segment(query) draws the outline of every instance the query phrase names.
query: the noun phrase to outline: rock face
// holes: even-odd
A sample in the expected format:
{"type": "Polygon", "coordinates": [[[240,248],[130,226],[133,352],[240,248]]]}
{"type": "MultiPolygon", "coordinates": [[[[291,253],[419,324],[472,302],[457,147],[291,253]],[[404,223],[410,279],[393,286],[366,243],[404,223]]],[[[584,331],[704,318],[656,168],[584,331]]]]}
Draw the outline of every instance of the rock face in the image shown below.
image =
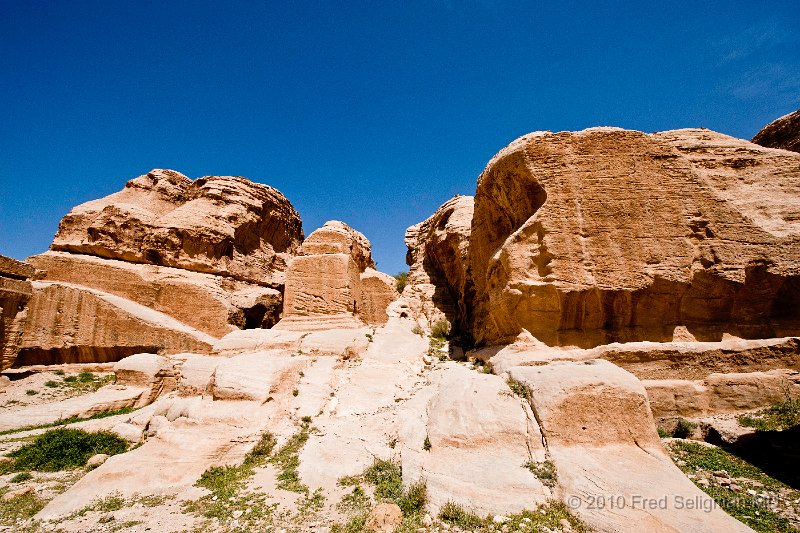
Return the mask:
{"type": "Polygon", "coordinates": [[[10,368],[15,360],[27,313],[27,303],[32,294],[32,287],[28,279],[34,276],[35,270],[31,265],[0,255],[0,369],[10,368]]]}
{"type": "Polygon", "coordinates": [[[144,352],[178,353],[188,351],[209,352],[215,339],[164,314],[126,299],[93,289],[61,283],[33,281],[33,293],[29,302],[26,323],[15,365],[104,362],[116,361],[133,354],[144,352]]]}
{"type": "Polygon", "coordinates": [[[29,258],[29,263],[46,272],[46,280],[60,281],[96,289],[125,298],[168,315],[188,325],[212,336],[219,338],[236,329],[268,328],[275,324],[279,318],[282,304],[282,294],[278,290],[221,276],[199,273],[176,268],[131,263],[63,252],[48,252],[29,258]]]}
{"type": "Polygon", "coordinates": [[[156,169],[128,182],[123,190],[103,198],[82,204],[72,209],[61,221],[51,249],[133,262],[175,267],[193,271],[223,275],[261,285],[278,286],[282,284],[286,261],[298,248],[303,238],[300,217],[286,198],[274,188],[254,183],[241,177],[207,176],[193,181],[176,171],[156,169]]]}
{"type": "Polygon", "coordinates": [[[800,152],[800,110],[798,110],[775,120],[763,128],[756,135],[752,140],[753,143],[766,147],[783,149],[796,152],[800,152]]]}
{"type": "Polygon", "coordinates": [[[455,329],[463,331],[468,325],[463,321],[467,315],[465,299],[468,272],[467,259],[474,206],[474,198],[469,196],[456,196],[443,205],[429,218],[423,222],[411,227],[406,231],[405,240],[408,250],[406,261],[409,266],[408,290],[404,292],[404,297],[411,302],[411,306],[416,315],[424,317],[430,325],[443,318],[455,325],[455,329]]]}
{"type": "Polygon", "coordinates": [[[387,318],[383,302],[390,303],[397,295],[391,296],[392,283],[375,271],[369,241],[360,233],[340,221],[329,221],[321,228],[312,232],[302,245],[298,256],[292,258],[287,268],[283,317],[276,327],[280,329],[355,328],[363,326],[364,322],[380,324],[386,322],[387,318]]]}
{"type": "Polygon", "coordinates": [[[800,330],[800,155],[772,150],[706,130],[681,130],[652,134],[609,128],[597,128],[575,133],[536,132],[516,140],[492,159],[478,181],[469,251],[469,266],[474,297],[467,291],[470,329],[478,342],[489,344],[509,341],[525,330],[549,345],[593,346],[615,341],[672,340],[676,326],[683,326],[698,340],[719,340],[725,332],[748,338],[787,336],[800,330]]]}

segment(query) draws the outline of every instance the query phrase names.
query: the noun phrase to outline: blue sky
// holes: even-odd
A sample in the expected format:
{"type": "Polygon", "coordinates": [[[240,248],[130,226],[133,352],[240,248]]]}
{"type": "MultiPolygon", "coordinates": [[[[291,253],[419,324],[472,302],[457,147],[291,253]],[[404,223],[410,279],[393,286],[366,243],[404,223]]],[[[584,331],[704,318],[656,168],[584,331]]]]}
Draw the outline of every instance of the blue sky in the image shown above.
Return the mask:
{"type": "Polygon", "coordinates": [[[301,213],[306,234],[330,219],[341,219],[367,235],[380,269],[393,273],[405,268],[404,228],[423,219],[454,194],[473,194],[478,175],[492,155],[515,138],[532,130],[575,130],[602,124],[648,131],[701,126],[750,139],[766,122],[800,107],[800,2],[526,2],[474,1],[334,2],[70,1],[0,0],[0,254],[21,258],[46,250],[61,218],[72,206],[119,190],[127,180],[155,168],[172,168],[194,178],[204,175],[240,175],[279,188],[301,213]]]}

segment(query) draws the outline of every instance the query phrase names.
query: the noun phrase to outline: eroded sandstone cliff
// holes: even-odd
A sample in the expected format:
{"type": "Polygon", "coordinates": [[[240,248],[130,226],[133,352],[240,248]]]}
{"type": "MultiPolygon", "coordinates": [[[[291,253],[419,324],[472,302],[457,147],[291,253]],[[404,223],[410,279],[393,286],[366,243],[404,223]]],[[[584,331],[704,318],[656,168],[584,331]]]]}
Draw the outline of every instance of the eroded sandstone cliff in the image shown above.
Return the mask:
{"type": "Polygon", "coordinates": [[[800,110],[794,112],[779,118],[769,124],[757,133],[752,142],[759,145],[772,148],[777,148],[800,152],[800,110]]]}

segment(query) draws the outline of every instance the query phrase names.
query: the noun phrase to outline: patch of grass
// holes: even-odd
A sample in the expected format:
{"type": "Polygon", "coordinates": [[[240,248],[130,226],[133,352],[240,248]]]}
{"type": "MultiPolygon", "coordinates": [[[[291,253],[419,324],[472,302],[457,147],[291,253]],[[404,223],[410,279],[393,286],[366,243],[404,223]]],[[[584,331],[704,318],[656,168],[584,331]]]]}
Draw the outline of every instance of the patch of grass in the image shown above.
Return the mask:
{"type": "Polygon", "coordinates": [[[127,407],[116,410],[97,413],[89,417],[83,418],[74,416],[51,423],[34,426],[27,426],[8,430],[0,431],[0,436],[10,434],[41,429],[56,427],[72,424],[85,421],[105,418],[122,414],[127,414],[131,413],[135,410],[130,407],[127,407]]]}
{"type": "Polygon", "coordinates": [[[507,384],[513,394],[524,398],[528,397],[530,392],[528,387],[523,383],[512,378],[508,378],[507,384]]]}
{"type": "Polygon", "coordinates": [[[17,496],[9,500],[2,499],[8,491],[7,489],[0,489],[0,524],[13,527],[16,532],[18,526],[17,522],[31,518],[44,507],[45,502],[34,493],[28,493],[17,496]]]}
{"type": "Polygon", "coordinates": [[[26,395],[30,396],[37,395],[38,393],[37,391],[29,389],[30,390],[26,390],[26,395]]]}
{"type": "Polygon", "coordinates": [[[12,483],[18,483],[26,481],[32,479],[32,475],[28,472],[20,472],[12,477],[9,481],[12,483]]]}
{"type": "Polygon", "coordinates": [[[676,463],[686,473],[693,473],[697,470],[703,469],[710,472],[724,470],[733,478],[745,478],[756,481],[771,489],[778,489],[786,487],[783,483],[767,475],[763,471],[740,458],[720,448],[690,442],[674,441],[669,445],[673,458],[682,460],[684,464],[676,463]]]}
{"type": "Polygon", "coordinates": [[[408,277],[409,273],[405,271],[396,273],[394,276],[396,282],[395,286],[398,292],[402,293],[406,286],[408,281],[408,277]]]}
{"type": "Polygon", "coordinates": [[[462,529],[472,529],[481,527],[489,524],[489,520],[483,519],[477,515],[466,510],[460,505],[452,501],[447,501],[441,508],[438,516],[440,520],[452,526],[456,526],[462,529]]]}
{"type": "Polygon", "coordinates": [[[385,460],[376,460],[371,466],[366,469],[363,475],[364,480],[375,487],[375,496],[378,501],[389,501],[396,502],[402,497],[403,493],[402,472],[399,464],[393,461],[385,460]]]}
{"type": "Polygon", "coordinates": [[[47,380],[44,385],[47,387],[52,388],[56,388],[60,386],[58,382],[51,380],[47,380]]]}
{"type": "Polygon", "coordinates": [[[754,414],[742,415],[737,418],[741,426],[747,427],[751,427],[759,431],[783,431],[791,428],[800,425],[800,400],[787,395],[786,399],[754,414]]]}
{"type": "Polygon", "coordinates": [[[415,325],[412,329],[412,333],[413,333],[420,336],[424,336],[424,331],[419,325],[415,325]]]}
{"type": "Polygon", "coordinates": [[[124,508],[126,503],[124,498],[118,493],[113,493],[100,500],[95,501],[92,506],[92,510],[106,513],[116,511],[124,508]]]}
{"type": "Polygon", "coordinates": [[[361,486],[357,483],[352,492],[343,496],[337,505],[337,509],[345,513],[362,512],[368,511],[371,504],[371,500],[361,486]]]}
{"type": "Polygon", "coordinates": [[[62,370],[56,370],[52,373],[58,376],[62,376],[62,378],[65,374],[66,373],[62,370]]]}
{"type": "Polygon", "coordinates": [[[277,486],[282,489],[303,494],[308,494],[308,488],[301,482],[298,469],[300,464],[299,456],[299,452],[308,440],[310,429],[309,422],[303,422],[300,431],[291,437],[270,460],[269,462],[275,465],[280,471],[277,477],[278,482],[277,486]]]}
{"type": "Polygon", "coordinates": [[[127,448],[127,442],[115,434],[107,431],[88,432],[80,429],[60,428],[48,431],[36,437],[33,441],[12,452],[8,456],[13,459],[2,466],[10,471],[57,471],[84,466],[89,458],[95,454],[104,453],[108,455],[113,455],[125,452],[127,448]]]}
{"type": "Polygon", "coordinates": [[[448,321],[444,319],[442,319],[433,324],[431,331],[431,338],[436,339],[445,340],[450,333],[450,325],[448,321]]]}
{"type": "Polygon", "coordinates": [[[690,422],[683,418],[679,418],[671,435],[676,438],[685,439],[689,438],[695,432],[696,424],[690,422]]]}
{"type": "Polygon", "coordinates": [[[526,462],[523,466],[536,476],[543,484],[551,488],[555,486],[557,481],[557,473],[555,465],[549,459],[541,462],[531,461],[526,462]]]}
{"type": "Polygon", "coordinates": [[[657,430],[657,431],[659,438],[667,438],[672,436],[670,432],[658,425],[657,430]]]}
{"type": "Polygon", "coordinates": [[[774,512],[765,504],[761,502],[756,498],[738,496],[727,488],[712,485],[700,488],[710,495],[725,512],[757,531],[765,533],[794,533],[798,531],[788,519],[774,512]]]}
{"type": "Polygon", "coordinates": [[[572,514],[563,502],[551,500],[532,511],[527,510],[520,513],[508,516],[508,520],[504,523],[510,531],[528,532],[553,531],[561,531],[562,528],[559,523],[562,520],[567,520],[570,524],[574,532],[583,533],[589,531],[588,526],[572,514]]]}
{"type": "Polygon", "coordinates": [[[244,464],[248,466],[259,466],[266,464],[276,445],[277,441],[271,433],[268,432],[264,434],[256,445],[245,457],[244,464]]]}

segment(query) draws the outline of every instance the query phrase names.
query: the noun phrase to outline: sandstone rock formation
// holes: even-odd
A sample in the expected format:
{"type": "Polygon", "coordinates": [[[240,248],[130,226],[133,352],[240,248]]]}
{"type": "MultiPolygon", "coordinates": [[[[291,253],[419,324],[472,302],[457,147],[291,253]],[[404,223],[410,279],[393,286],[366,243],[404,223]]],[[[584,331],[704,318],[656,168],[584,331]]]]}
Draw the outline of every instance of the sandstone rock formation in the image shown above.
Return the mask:
{"type": "Polygon", "coordinates": [[[28,279],[34,276],[36,270],[29,265],[4,256],[0,256],[0,369],[11,367],[16,358],[26,317],[26,305],[32,294],[32,288],[28,279]]]}
{"type": "Polygon", "coordinates": [[[210,351],[214,338],[159,312],[126,299],[94,289],[63,283],[39,281],[33,283],[33,293],[28,306],[28,313],[15,365],[72,363],[113,362],[135,353],[148,352],[177,353],[191,351],[203,353],[210,351]]]}
{"type": "Polygon", "coordinates": [[[429,325],[445,318],[457,329],[463,331],[469,326],[465,321],[467,314],[465,295],[468,290],[468,271],[467,258],[475,198],[468,196],[456,196],[444,204],[427,220],[411,227],[406,231],[405,240],[408,251],[406,261],[409,266],[408,289],[404,294],[416,315],[424,318],[429,325]]]}
{"type": "Polygon", "coordinates": [[[194,272],[182,269],[98,258],[92,256],[59,252],[47,252],[27,259],[31,264],[45,272],[45,279],[70,283],[96,289],[125,298],[168,315],[188,325],[212,336],[219,338],[234,330],[261,327],[270,328],[279,319],[283,296],[278,290],[221,276],[194,272]]]}
{"type": "Polygon", "coordinates": [[[123,190],[103,198],[82,204],[72,209],[61,221],[51,249],[133,262],[175,267],[193,271],[223,275],[265,286],[278,286],[282,284],[286,261],[298,248],[303,238],[300,217],[286,198],[274,188],[251,182],[245,178],[225,176],[207,176],[193,181],[176,171],[156,169],[128,182],[123,190]]]}
{"type": "Polygon", "coordinates": [[[374,268],[369,241],[360,233],[340,221],[329,221],[309,235],[302,245],[298,255],[290,260],[287,271],[284,298],[283,318],[277,325],[277,329],[292,329],[312,331],[317,329],[354,328],[362,327],[365,322],[379,324],[386,323],[385,307],[398,296],[387,276],[380,276],[374,268]]]}
{"type": "Polygon", "coordinates": [[[592,346],[614,341],[672,340],[676,326],[685,326],[697,340],[719,340],[725,332],[748,338],[784,336],[800,332],[800,155],[772,150],[706,130],[681,130],[652,134],[609,128],[597,128],[575,133],[536,132],[516,140],[492,159],[479,179],[469,249],[469,266],[475,297],[469,302],[471,331],[479,343],[492,344],[510,340],[525,330],[550,345],[592,346]]]}
{"type": "Polygon", "coordinates": [[[754,143],[766,147],[783,149],[796,152],[800,152],[800,110],[794,112],[779,118],[762,128],[751,141],[754,143]]]}

